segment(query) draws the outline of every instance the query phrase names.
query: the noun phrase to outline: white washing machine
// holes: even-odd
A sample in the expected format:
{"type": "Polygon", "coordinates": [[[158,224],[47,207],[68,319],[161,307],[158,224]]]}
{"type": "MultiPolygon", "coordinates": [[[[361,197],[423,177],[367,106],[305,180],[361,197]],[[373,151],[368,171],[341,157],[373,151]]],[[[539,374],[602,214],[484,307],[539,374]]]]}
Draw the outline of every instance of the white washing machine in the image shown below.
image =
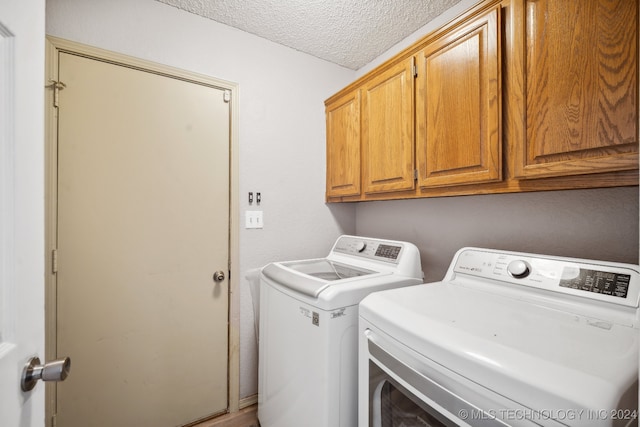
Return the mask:
{"type": "Polygon", "coordinates": [[[456,254],[442,282],[380,292],[366,297],[360,304],[359,427],[462,426],[638,426],[638,354],[640,274],[638,265],[623,264],[464,247],[456,254]]]}
{"type": "Polygon", "coordinates": [[[326,258],[271,263],[262,269],[260,291],[258,417],[262,427],[354,427],[357,423],[357,395],[358,303],[371,292],[422,283],[423,276],[418,248],[411,243],[352,236],[340,236],[326,258]]]}

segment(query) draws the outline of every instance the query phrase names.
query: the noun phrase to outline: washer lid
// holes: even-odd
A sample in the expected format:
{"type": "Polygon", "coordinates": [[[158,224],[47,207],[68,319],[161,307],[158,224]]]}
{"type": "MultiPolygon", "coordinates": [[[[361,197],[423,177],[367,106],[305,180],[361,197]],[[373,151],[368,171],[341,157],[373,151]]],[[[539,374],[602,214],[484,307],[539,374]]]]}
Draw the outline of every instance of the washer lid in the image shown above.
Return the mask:
{"type": "Polygon", "coordinates": [[[266,266],[262,271],[264,275],[279,284],[293,290],[312,297],[317,298],[320,293],[337,281],[359,278],[379,273],[375,271],[343,264],[322,258],[323,259],[316,259],[276,263],[272,263],[266,266]]]}
{"type": "Polygon", "coordinates": [[[374,271],[362,268],[358,268],[325,259],[314,259],[310,260],[306,260],[286,262],[280,264],[295,271],[315,277],[322,280],[332,281],[367,275],[376,273],[374,271]]]}
{"type": "Polygon", "coordinates": [[[371,294],[360,303],[360,316],[371,324],[374,330],[380,331],[437,363],[493,391],[533,409],[567,409],[584,408],[597,410],[617,408],[626,391],[637,389],[638,369],[638,329],[568,312],[521,298],[514,298],[449,282],[436,283],[392,290],[371,294]]]}

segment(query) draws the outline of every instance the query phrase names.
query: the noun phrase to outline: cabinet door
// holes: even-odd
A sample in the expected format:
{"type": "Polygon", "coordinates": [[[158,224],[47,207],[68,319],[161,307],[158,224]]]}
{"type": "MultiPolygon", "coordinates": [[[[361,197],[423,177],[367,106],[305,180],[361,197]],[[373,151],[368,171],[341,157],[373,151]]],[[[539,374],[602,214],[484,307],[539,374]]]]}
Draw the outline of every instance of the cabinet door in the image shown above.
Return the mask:
{"type": "Polygon", "coordinates": [[[558,176],[633,169],[638,168],[638,44],[638,0],[588,0],[574,1],[540,0],[520,0],[514,2],[524,26],[523,31],[525,52],[520,53],[525,66],[526,125],[515,145],[515,174],[520,177],[558,176]]]}
{"type": "Polygon", "coordinates": [[[413,94],[414,90],[413,61],[411,57],[382,72],[363,86],[363,126],[362,130],[363,164],[363,184],[365,193],[379,193],[395,191],[410,190],[414,188],[414,169],[413,94]]]}
{"type": "Polygon", "coordinates": [[[326,197],[335,197],[359,195],[361,187],[360,166],[361,162],[360,149],[360,90],[356,90],[326,105],[326,133],[327,143],[326,152],[327,156],[326,197]]]}
{"type": "Polygon", "coordinates": [[[416,104],[416,151],[420,187],[436,187],[497,181],[502,178],[501,121],[500,16],[496,8],[454,29],[449,33],[431,43],[417,55],[418,70],[416,104]]]}

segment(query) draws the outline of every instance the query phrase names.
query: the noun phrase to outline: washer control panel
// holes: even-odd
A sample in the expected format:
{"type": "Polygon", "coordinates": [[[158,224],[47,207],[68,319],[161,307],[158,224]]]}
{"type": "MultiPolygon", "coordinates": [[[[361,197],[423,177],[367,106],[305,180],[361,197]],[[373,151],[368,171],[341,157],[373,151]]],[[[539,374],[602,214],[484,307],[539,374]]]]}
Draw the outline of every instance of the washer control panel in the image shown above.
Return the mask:
{"type": "Polygon", "coordinates": [[[640,278],[639,267],[636,265],[595,261],[512,252],[493,251],[488,249],[464,248],[457,253],[452,265],[452,273],[469,275],[488,280],[494,280],[570,294],[637,307],[639,296],[640,278]]]}
{"type": "Polygon", "coordinates": [[[403,251],[403,242],[386,241],[374,239],[362,238],[350,236],[342,236],[336,243],[333,248],[334,252],[371,259],[379,261],[394,263],[398,263],[403,251]]]}

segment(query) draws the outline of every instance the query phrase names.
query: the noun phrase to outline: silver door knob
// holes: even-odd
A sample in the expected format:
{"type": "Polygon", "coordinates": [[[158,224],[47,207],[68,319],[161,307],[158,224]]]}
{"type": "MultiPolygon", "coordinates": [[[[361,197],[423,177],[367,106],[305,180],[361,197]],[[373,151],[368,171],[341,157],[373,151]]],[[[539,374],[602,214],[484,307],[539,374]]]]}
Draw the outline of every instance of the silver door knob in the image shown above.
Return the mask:
{"type": "Polygon", "coordinates": [[[68,357],[50,362],[42,365],[38,357],[32,357],[24,367],[21,380],[21,387],[24,392],[29,391],[33,389],[39,379],[46,381],[64,381],[67,377],[69,375],[71,364],[70,358],[68,357]]]}
{"type": "Polygon", "coordinates": [[[213,274],[213,280],[216,282],[220,282],[224,280],[225,278],[225,273],[222,271],[218,271],[213,274]]]}

